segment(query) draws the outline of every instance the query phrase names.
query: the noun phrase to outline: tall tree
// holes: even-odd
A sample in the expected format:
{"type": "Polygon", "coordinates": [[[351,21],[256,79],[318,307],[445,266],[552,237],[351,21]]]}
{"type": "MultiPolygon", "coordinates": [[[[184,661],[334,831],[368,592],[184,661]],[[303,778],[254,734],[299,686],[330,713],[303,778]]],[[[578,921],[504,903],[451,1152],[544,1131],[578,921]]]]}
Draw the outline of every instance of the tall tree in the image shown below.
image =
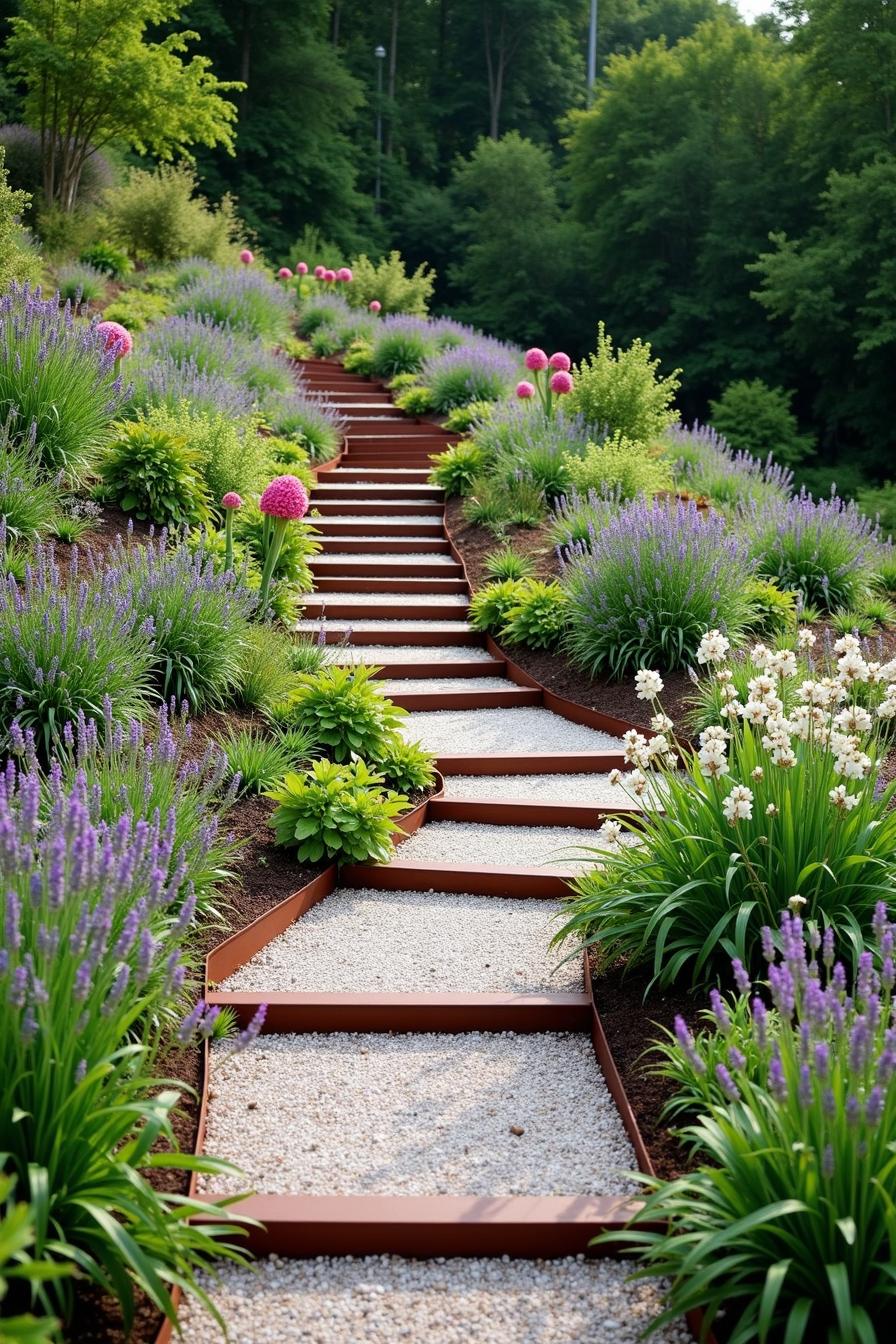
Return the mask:
{"type": "Polygon", "coordinates": [[[222,95],[238,88],[238,84],[217,79],[206,56],[183,57],[189,42],[199,36],[193,32],[173,32],[154,42],[147,34],[149,26],[177,21],[184,7],[182,0],[22,0],[19,14],[13,18],[6,51],[12,69],[25,82],[25,117],[40,131],[46,202],[68,211],[73,209],[84,164],[93,152],[112,141],[122,141],[135,150],[165,159],[188,153],[194,144],[220,145],[231,152],[236,108],[222,95]]]}

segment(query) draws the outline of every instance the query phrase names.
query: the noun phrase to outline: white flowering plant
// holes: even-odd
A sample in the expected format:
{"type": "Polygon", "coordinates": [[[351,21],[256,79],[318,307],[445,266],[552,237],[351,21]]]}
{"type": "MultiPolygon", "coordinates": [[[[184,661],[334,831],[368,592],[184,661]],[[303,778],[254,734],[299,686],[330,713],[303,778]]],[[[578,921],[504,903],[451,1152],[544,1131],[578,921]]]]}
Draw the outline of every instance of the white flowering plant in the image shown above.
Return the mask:
{"type": "Polygon", "coordinates": [[[795,648],[751,650],[756,671],[741,699],[733,682],[727,638],[712,630],[701,640],[698,656],[719,695],[719,720],[704,727],[694,748],[675,741],[673,723],[662,710],[660,674],[644,669],[636,675],[636,692],[652,705],[651,736],[630,729],[623,749],[630,771],[615,778],[644,809],[642,816],[621,816],[605,823],[593,854],[598,866],[578,876],[556,942],[572,939],[600,945],[607,956],[652,965],[656,983],[706,985],[735,957],[752,973],[760,972],[762,927],[777,928],[782,910],[797,910],[810,928],[833,929],[845,958],[856,964],[869,939],[874,908],[881,899],[892,904],[896,887],[896,811],[889,808],[896,784],[877,789],[880,740],[896,715],[896,662],[882,666],[867,662],[857,639],[848,635],[836,642],[831,676],[801,677],[799,654],[809,650],[811,631],[799,631],[795,648]],[[630,831],[642,842],[636,846],[619,844],[623,831],[630,831]]]}

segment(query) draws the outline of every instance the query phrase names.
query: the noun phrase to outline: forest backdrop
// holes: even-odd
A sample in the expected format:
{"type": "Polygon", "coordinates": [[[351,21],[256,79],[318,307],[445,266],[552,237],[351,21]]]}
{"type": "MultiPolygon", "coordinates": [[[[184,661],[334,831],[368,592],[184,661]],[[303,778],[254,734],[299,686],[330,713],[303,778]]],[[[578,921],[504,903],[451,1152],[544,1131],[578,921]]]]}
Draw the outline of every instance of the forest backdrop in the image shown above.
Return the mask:
{"type": "MultiPolygon", "coordinates": [[[[434,305],[506,339],[586,353],[602,318],[618,343],[648,339],[668,370],[681,367],[684,416],[712,419],[725,388],[724,413],[761,447],[770,440],[813,488],[888,480],[896,435],[896,5],[884,0],[779,0],[750,26],[719,0],[599,0],[598,77],[590,107],[586,107],[587,0],[193,0],[157,8],[171,34],[196,29],[191,49],[209,58],[214,76],[246,85],[230,96],[237,106],[234,147],[194,148],[203,188],[213,200],[229,192],[269,259],[279,264],[328,245],[345,255],[399,248],[411,267],[428,261],[438,273],[434,305]],[[378,106],[382,117],[381,201],[376,202],[378,106]]],[[[26,121],[23,85],[7,66],[0,93],[3,120],[26,121]]],[[[0,0],[4,37],[21,5],[0,0]]],[[[132,149],[120,149],[121,163],[140,162],[132,149]]]]}

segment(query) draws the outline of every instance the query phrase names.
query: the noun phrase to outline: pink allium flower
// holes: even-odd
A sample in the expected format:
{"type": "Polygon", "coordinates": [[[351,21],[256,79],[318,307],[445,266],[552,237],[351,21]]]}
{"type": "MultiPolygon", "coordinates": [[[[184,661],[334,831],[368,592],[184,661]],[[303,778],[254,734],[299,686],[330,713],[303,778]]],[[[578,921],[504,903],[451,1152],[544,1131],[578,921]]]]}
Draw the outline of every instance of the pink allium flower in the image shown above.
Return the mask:
{"type": "Polygon", "coordinates": [[[552,376],[549,384],[551,391],[558,395],[566,394],[572,391],[573,387],[573,380],[569,373],[563,370],[558,370],[552,376]]]}
{"type": "Polygon", "coordinates": [[[105,351],[114,353],[117,360],[129,355],[133,347],[133,341],[130,333],[122,324],[112,321],[103,321],[97,325],[96,332],[102,338],[105,351]]]}
{"type": "Polygon", "coordinates": [[[562,352],[557,352],[552,354],[549,360],[549,365],[552,369],[561,371],[568,372],[571,367],[571,361],[569,356],[562,352]]]}
{"type": "Polygon", "coordinates": [[[548,358],[545,352],[541,349],[536,347],[528,350],[525,355],[525,367],[532,371],[539,371],[548,367],[548,358]]]}
{"type": "Polygon", "coordinates": [[[347,283],[352,281],[354,275],[349,267],[341,267],[336,273],[336,280],[347,283]]]}
{"type": "Polygon", "coordinates": [[[324,278],[327,282],[331,282],[335,281],[336,277],[336,272],[331,269],[327,269],[324,274],[324,278]]]}
{"type": "Polygon", "coordinates": [[[240,261],[245,265],[251,265],[254,261],[254,255],[250,249],[243,249],[239,254],[240,261]]]}
{"type": "Polygon", "coordinates": [[[290,268],[283,266],[278,271],[278,278],[284,280],[292,278],[293,273],[290,268]]]}
{"type": "Polygon", "coordinates": [[[536,390],[532,383],[524,380],[518,383],[515,390],[517,398],[524,399],[528,399],[535,395],[536,390]]]}
{"type": "Polygon", "coordinates": [[[270,482],[261,495],[259,506],[262,513],[278,518],[293,520],[301,519],[307,512],[309,505],[308,494],[302,482],[292,475],[283,475],[270,482]]]}
{"type": "Polygon", "coordinates": [[[369,309],[372,313],[377,314],[381,311],[382,306],[379,300],[374,299],[368,305],[369,309]]]}
{"type": "Polygon", "coordinates": [[[307,275],[309,269],[307,263],[303,261],[299,261],[296,266],[296,273],[301,276],[307,275]]]}
{"type": "Polygon", "coordinates": [[[240,495],[233,491],[225,493],[221,500],[221,506],[225,509],[238,509],[242,507],[243,501],[240,495]]]}
{"type": "Polygon", "coordinates": [[[326,268],[320,264],[314,267],[314,276],[318,279],[324,279],[326,276],[326,268]]]}

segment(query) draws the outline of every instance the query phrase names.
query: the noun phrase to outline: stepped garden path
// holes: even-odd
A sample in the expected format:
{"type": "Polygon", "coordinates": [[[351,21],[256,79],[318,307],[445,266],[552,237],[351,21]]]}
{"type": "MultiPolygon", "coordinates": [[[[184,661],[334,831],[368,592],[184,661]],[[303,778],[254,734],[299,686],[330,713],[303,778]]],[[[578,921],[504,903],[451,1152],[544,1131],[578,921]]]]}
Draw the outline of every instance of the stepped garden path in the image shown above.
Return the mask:
{"type": "MultiPolygon", "coordinates": [[[[584,1257],[591,1236],[623,1222],[638,1189],[627,1172],[650,1165],[603,1036],[581,955],[562,961],[548,941],[577,847],[592,843],[603,815],[628,803],[606,776],[621,760],[621,722],[557,700],[523,675],[467,623],[468,581],[445,528],[443,491],[428,484],[431,456],[457,437],[402,415],[382,387],[317,360],[304,366],[305,381],[338,405],[348,420],[344,454],[320,474],[313,496],[323,547],[313,564],[316,585],[299,627],[338,646],[338,660],[374,663],[388,695],[409,711],[404,732],[437,753],[442,787],[404,822],[407,834],[389,865],[355,865],[328,872],[209,956],[209,1002],[233,1005],[242,1023],[268,1002],[266,1031],[247,1052],[230,1057],[214,1046],[209,1061],[206,1138],[209,1150],[236,1163],[245,1176],[213,1178],[205,1192],[253,1189],[243,1208],[263,1224],[249,1239],[261,1262],[253,1268],[225,1268],[212,1293],[236,1341],[475,1341],[479,1344],[635,1340],[661,1303],[655,1285],[626,1283],[627,1266],[620,1260],[584,1257]]],[[[183,1306],[184,1338],[192,1344],[223,1338],[199,1306],[183,1306]]],[[[692,1337],[682,1325],[658,1334],[659,1344],[676,1344],[692,1337]]]]}

